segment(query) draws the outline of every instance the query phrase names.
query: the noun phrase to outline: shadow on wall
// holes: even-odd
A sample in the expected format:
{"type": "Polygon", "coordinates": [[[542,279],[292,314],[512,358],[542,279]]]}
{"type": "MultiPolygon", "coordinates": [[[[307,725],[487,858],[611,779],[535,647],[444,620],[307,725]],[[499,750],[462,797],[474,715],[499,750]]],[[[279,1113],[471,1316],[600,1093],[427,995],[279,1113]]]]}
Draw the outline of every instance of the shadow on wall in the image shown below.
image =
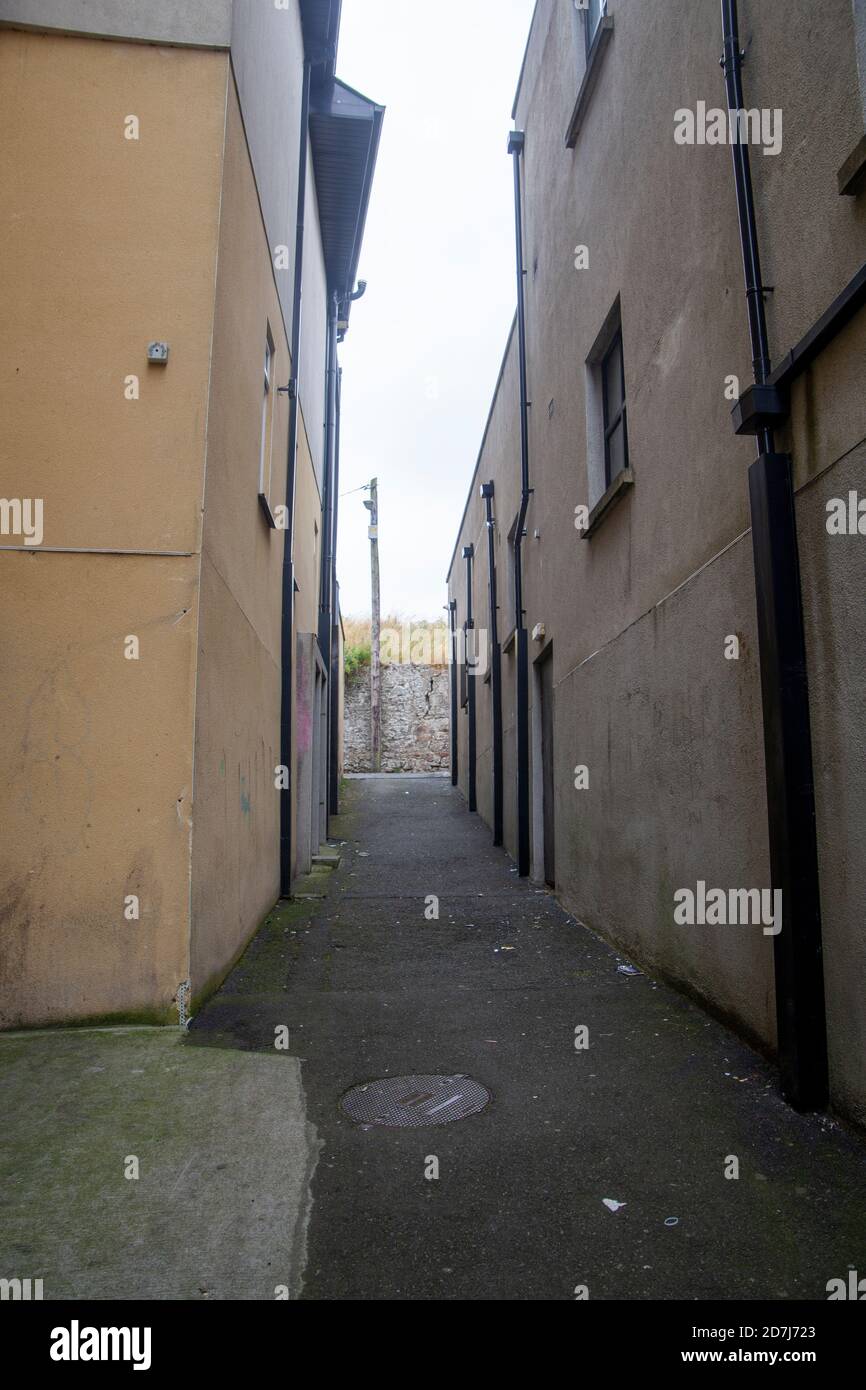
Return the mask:
{"type": "MultiPolygon", "coordinates": [[[[446,770],[449,766],[449,723],[450,691],[448,667],[439,665],[383,664],[381,668],[381,772],[425,772],[446,770]]],[[[370,772],[370,668],[365,666],[347,677],[345,696],[345,742],[344,771],[349,772],[370,772]]]]}

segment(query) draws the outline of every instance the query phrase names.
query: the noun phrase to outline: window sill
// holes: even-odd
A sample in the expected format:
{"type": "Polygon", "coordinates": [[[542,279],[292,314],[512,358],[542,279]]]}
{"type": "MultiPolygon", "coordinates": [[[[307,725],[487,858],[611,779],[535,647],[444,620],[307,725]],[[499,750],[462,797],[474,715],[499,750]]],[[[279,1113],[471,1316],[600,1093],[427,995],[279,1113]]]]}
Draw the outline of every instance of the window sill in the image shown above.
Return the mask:
{"type": "Polygon", "coordinates": [[[258,493],[258,499],[262,513],[269,528],[274,530],[278,528],[267,497],[264,493],[258,493]]]}
{"type": "Polygon", "coordinates": [[[838,174],[839,194],[855,197],[866,188],[866,135],[864,135],[843,165],[838,174]]]}
{"type": "Polygon", "coordinates": [[[580,533],[582,539],[586,540],[590,538],[613,508],[634,484],[634,476],[631,468],[626,468],[615,477],[603,495],[590,511],[586,529],[580,533]]]}
{"type": "Polygon", "coordinates": [[[566,148],[574,149],[586,111],[599,78],[602,61],[613,34],[614,21],[612,16],[606,14],[601,21],[588,56],[584,74],[566,135],[566,148]]]}
{"type": "Polygon", "coordinates": [[[511,650],[515,643],[517,628],[513,627],[502,643],[502,650],[504,654],[511,650]]]}

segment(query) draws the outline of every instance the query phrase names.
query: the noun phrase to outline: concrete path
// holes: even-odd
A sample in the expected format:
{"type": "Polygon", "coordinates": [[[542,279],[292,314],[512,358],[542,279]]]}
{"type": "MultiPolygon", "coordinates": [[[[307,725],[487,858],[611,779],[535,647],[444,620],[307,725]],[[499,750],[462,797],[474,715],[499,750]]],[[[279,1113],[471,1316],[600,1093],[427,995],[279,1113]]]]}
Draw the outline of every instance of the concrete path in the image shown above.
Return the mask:
{"type": "Polygon", "coordinates": [[[272,1050],[275,1028],[285,1023],[302,1066],[307,1114],[323,1144],[315,1174],[303,1297],[312,1299],[572,1299],[581,1285],[592,1299],[826,1299],[826,1282],[866,1263],[866,1144],[827,1118],[797,1116],[778,1099],[773,1069],[692,1004],[649,979],[617,972],[618,955],[562,912],[550,894],[518,880],[505,853],[492,849],[488,830],[440,777],[351,780],[334,838],[345,841],[342,867],[327,879],[309,921],[288,928],[293,954],[288,970],[241,963],[249,978],[219,995],[192,1026],[192,1039],[272,1050]],[[337,1109],[342,1094],[357,1082],[412,1073],[469,1074],[491,1089],[493,1101],[482,1114],[441,1127],[408,1130],[356,1127],[337,1109]],[[575,1050],[575,1028],[589,1027],[589,1050],[575,1050]],[[424,917],[429,895],[439,897],[439,921],[424,917]],[[739,1179],[725,1179],[729,1155],[739,1160],[739,1179]],[[427,1180],[431,1157],[438,1158],[439,1180],[427,1180]],[[603,1199],[626,1204],[612,1212],[603,1199]]]}
{"type": "Polygon", "coordinates": [[[297,900],[274,910],[226,984],[183,1034],[173,1029],[82,1030],[0,1037],[3,1125],[0,1171],[0,1279],[44,1279],[44,1297],[89,1299],[569,1300],[581,1286],[592,1299],[826,1299],[826,1281],[866,1267],[866,1143],[827,1118],[796,1116],[778,1099],[773,1069],[688,1002],[645,977],[619,974],[616,954],[561,911],[552,896],[521,880],[446,779],[393,778],[349,782],[335,838],[345,841],[340,869],[321,867],[298,888],[297,900]],[[469,1074],[490,1089],[493,1100],[481,1114],[448,1125],[410,1130],[356,1127],[339,1111],[340,1096],[359,1081],[416,1073],[469,1074]],[[589,1028],[589,1049],[575,1050],[575,1028],[589,1028]],[[739,1159],[739,1180],[724,1178],[730,1155],[739,1159]],[[126,1175],[131,1156],[138,1158],[138,1179],[126,1175]]]}

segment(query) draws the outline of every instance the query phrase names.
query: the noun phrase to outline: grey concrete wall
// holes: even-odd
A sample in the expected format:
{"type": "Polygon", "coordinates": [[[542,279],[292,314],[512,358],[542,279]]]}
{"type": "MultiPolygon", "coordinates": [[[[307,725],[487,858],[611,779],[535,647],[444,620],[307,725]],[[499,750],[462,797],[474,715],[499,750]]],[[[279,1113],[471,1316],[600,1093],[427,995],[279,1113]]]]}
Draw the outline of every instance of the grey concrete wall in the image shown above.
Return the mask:
{"type": "MultiPolygon", "coordinates": [[[[725,108],[717,0],[610,1],[614,29],[573,151],[564,144],[582,72],[570,4],[539,0],[518,96],[516,125],[527,133],[523,168],[532,495],[524,547],[526,627],[545,624],[544,644],[530,642],[531,662],[552,646],[554,667],[557,890],[571,911],[655,971],[680,984],[769,1050],[775,1044],[771,939],[755,928],[677,927],[672,918],[677,887],[769,887],[768,837],[747,480],[754,444],[733,436],[725,378],[752,379],[730,151],[728,147],[674,143],[675,112],[701,102],[725,108]],[[574,530],[575,507],[592,501],[584,365],[618,296],[622,311],[632,487],[588,540],[574,530]],[[589,789],[574,789],[575,766],[589,767],[589,789]],[[589,270],[573,267],[577,245],[589,247],[589,270]],[[739,660],[724,658],[726,637],[739,637],[739,660]]],[[[822,509],[863,478],[865,325],[855,322],[794,391],[791,427],[777,442],[794,455],[812,693],[833,1098],[844,1113],[866,1120],[866,958],[862,930],[865,865],[857,831],[866,813],[862,694],[866,668],[861,595],[866,538],[827,536],[822,509]]],[[[805,0],[742,0],[741,36],[748,49],[746,105],[783,109],[783,151],[752,158],[764,267],[773,358],[777,361],[806,332],[861,265],[866,239],[866,200],[839,197],[835,175],[864,131],[852,6],[840,0],[816,8],[805,0]]],[[[520,493],[516,354],[511,346],[457,543],[477,547],[473,601],[479,621],[486,612],[486,543],[478,483],[494,479],[501,562],[520,493]]],[[[506,848],[516,853],[514,655],[504,653],[506,848]]],[[[491,818],[489,699],[478,699],[478,805],[491,818]]],[[[465,564],[457,557],[448,580],[461,625],[466,613],[465,564]]],[[[467,716],[458,712],[460,787],[467,791],[467,716]]],[[[536,823],[533,868],[541,857],[536,823]]]]}
{"type": "MultiPolygon", "coordinates": [[[[513,324],[506,346],[497,386],[486,425],[482,448],[470,483],[465,514],[450,576],[450,597],[457,600],[456,623],[459,634],[467,617],[466,588],[466,565],[460,556],[463,545],[474,544],[472,609],[477,628],[484,634],[490,632],[488,547],[485,505],[480,496],[480,484],[494,480],[495,556],[498,591],[498,621],[500,641],[508,639],[513,607],[508,584],[508,535],[520,506],[520,451],[516,328],[513,324]]],[[[479,811],[489,822],[493,813],[492,788],[492,684],[478,680],[476,692],[477,791],[479,811]]],[[[516,664],[513,645],[502,658],[503,707],[506,759],[514,724],[516,664]]],[[[468,796],[468,710],[458,707],[458,784],[468,796]]],[[[513,844],[516,829],[514,789],[506,767],[504,812],[506,843],[513,844]]]]}
{"type": "MultiPolygon", "coordinates": [[[[381,772],[418,772],[441,771],[449,768],[450,752],[449,718],[450,678],[448,667],[394,663],[382,666],[381,716],[381,772]]],[[[370,671],[365,667],[345,683],[344,768],[347,772],[370,772],[370,671]]]]}
{"type": "Polygon", "coordinates": [[[866,499],[866,396],[863,364],[866,360],[866,318],[862,313],[818,360],[810,375],[795,386],[791,427],[781,443],[792,451],[800,485],[797,508],[810,689],[821,890],[831,1084],[836,1104],[846,1113],[866,1122],[866,931],[866,836],[866,682],[863,663],[866,650],[866,535],[827,535],[827,503],[832,499],[848,499],[850,491],[866,499]]]}
{"type": "Polygon", "coordinates": [[[0,0],[0,22],[28,28],[51,29],[96,37],[117,38],[172,44],[227,48],[230,41],[232,17],[232,0],[150,0],[138,0],[0,0]]]}

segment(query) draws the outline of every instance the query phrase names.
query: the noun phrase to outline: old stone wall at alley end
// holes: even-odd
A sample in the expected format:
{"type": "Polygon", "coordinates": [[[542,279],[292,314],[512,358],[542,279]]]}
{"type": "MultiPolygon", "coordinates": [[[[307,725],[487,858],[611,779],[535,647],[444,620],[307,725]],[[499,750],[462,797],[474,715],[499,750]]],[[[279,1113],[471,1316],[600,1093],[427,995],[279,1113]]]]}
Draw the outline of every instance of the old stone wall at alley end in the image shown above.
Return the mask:
{"type": "MultiPolygon", "coordinates": [[[[447,770],[449,766],[449,685],[448,668],[444,666],[405,664],[382,664],[381,673],[381,772],[421,772],[447,770]]],[[[345,702],[345,772],[370,772],[370,668],[366,667],[347,680],[345,702]]]]}

